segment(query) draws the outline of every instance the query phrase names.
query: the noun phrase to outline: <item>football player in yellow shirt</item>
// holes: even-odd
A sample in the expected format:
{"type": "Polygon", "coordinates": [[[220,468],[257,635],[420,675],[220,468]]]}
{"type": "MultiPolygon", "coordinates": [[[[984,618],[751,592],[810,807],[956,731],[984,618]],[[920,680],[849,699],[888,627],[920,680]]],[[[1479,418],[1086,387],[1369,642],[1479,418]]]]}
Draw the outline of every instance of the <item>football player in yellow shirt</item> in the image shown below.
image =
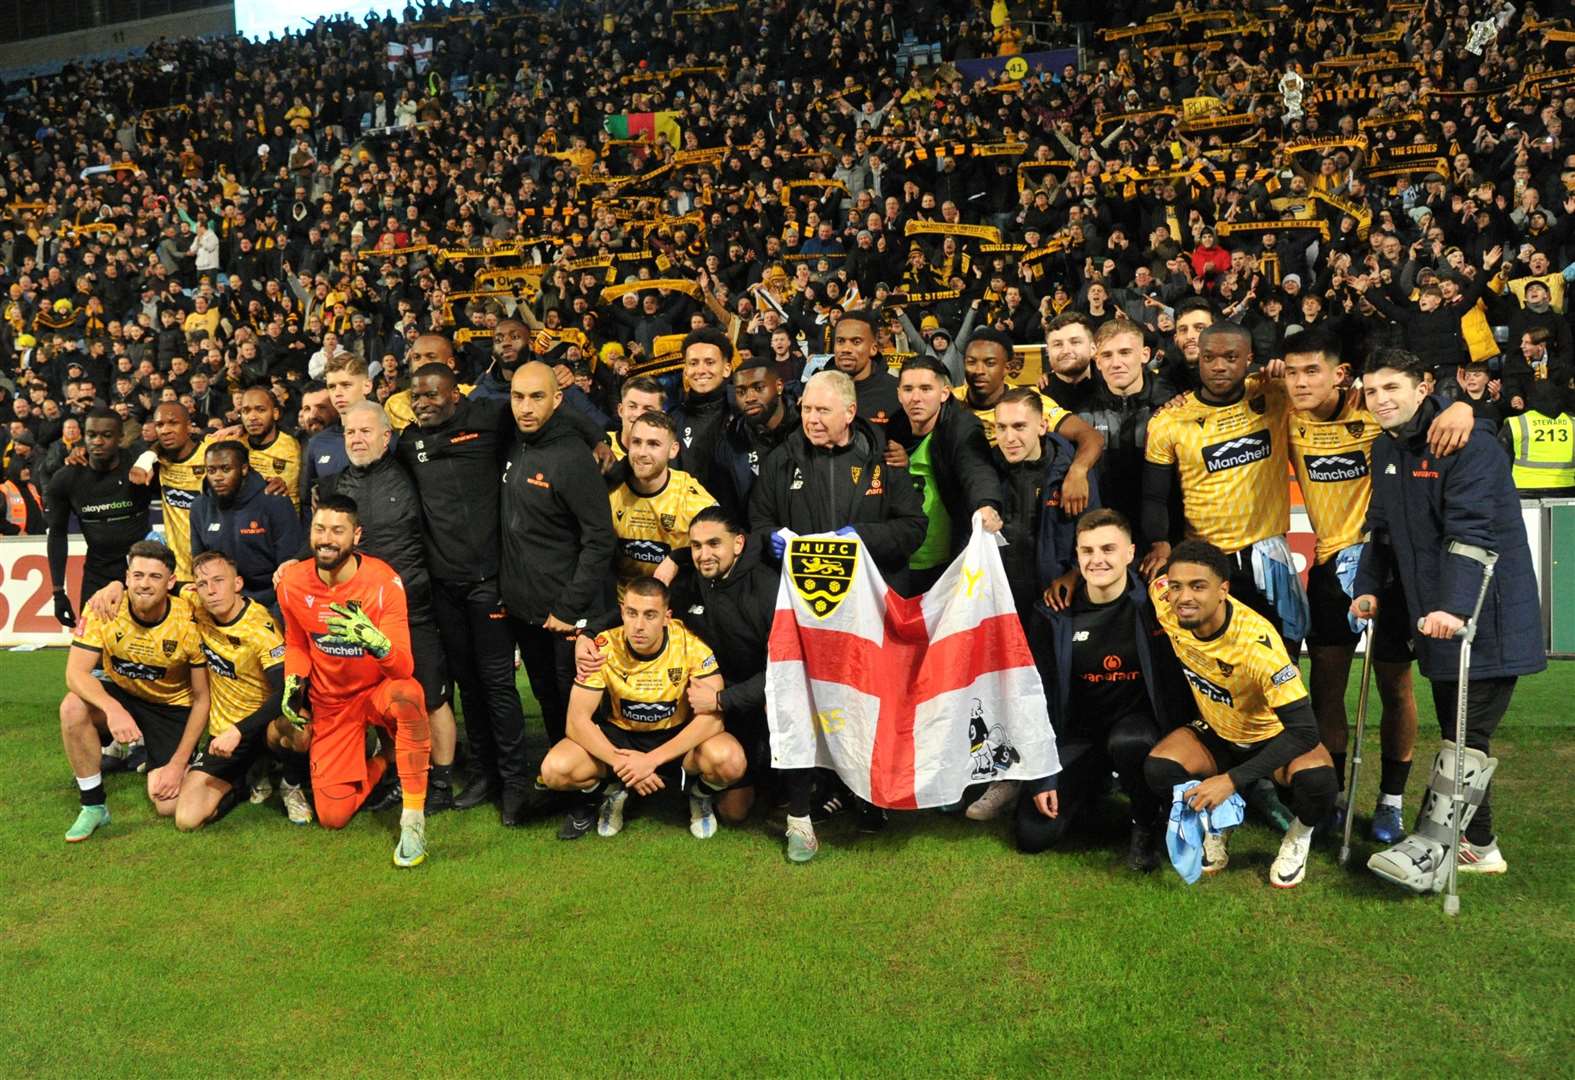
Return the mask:
{"type": "Polygon", "coordinates": [[[175,568],[175,556],[163,543],[145,540],[132,544],[128,554],[124,596],[111,619],[105,619],[88,609],[76,628],[66,668],[67,692],[59,707],[63,744],[80,792],[81,809],[65,840],[81,842],[109,820],[100,770],[101,741],[106,735],[122,742],[144,741],[148,754],[147,792],[160,817],[173,815],[188,765],[209,712],[209,688],[205,660],[189,603],[171,592],[175,568]],[[94,678],[94,668],[102,666],[106,679],[94,678]]]}
{"type": "Polygon", "coordinates": [[[720,692],[722,680],[713,651],[670,615],[668,587],[654,577],[641,577],[629,584],[620,603],[621,624],[596,638],[603,666],[575,683],[568,704],[567,736],[551,748],[541,764],[541,783],[551,790],[581,792],[558,834],[561,839],[578,839],[592,827],[591,806],[601,803],[595,822],[600,836],[610,837],[621,831],[627,794],[651,795],[673,782],[689,791],[692,836],[706,840],[717,831],[714,797],[743,776],[747,762],[741,744],[725,731],[720,712],[694,713],[687,693],[691,682],[702,680],[720,692]],[[598,722],[596,713],[605,696],[611,699],[608,719],[598,722]]]}
{"type": "Polygon", "coordinates": [[[282,715],[284,642],[280,628],[267,608],[242,594],[243,581],[233,561],[221,552],[209,549],[193,560],[194,590],[201,603],[195,620],[207,666],[211,693],[207,745],[199,751],[185,777],[175,809],[176,829],[189,832],[219,819],[234,806],[242,792],[248,769],[266,749],[268,726],[282,715]]]}
{"type": "Polygon", "coordinates": [[[154,421],[157,443],[157,473],[163,508],[163,527],[166,540],[176,559],[175,581],[186,583],[191,581],[190,511],[195,499],[202,491],[205,474],[204,454],[208,444],[206,440],[192,439],[191,417],[185,407],[176,402],[164,402],[155,410],[154,421]]]}
{"type": "MultiPolygon", "coordinates": [[[[1348,593],[1365,541],[1364,524],[1371,496],[1371,448],[1382,429],[1363,403],[1360,388],[1350,387],[1350,370],[1337,337],[1315,329],[1286,340],[1284,381],[1293,409],[1289,421],[1290,455],[1316,541],[1314,564],[1308,568],[1310,687],[1322,744],[1329,750],[1343,784],[1348,736],[1345,694],[1358,635],[1347,616],[1353,597],[1348,593]]],[[[1417,728],[1417,714],[1410,676],[1414,653],[1398,580],[1392,580],[1381,600],[1372,638],[1373,660],[1382,705],[1380,797],[1371,824],[1371,837],[1386,845],[1403,838],[1402,798],[1409,774],[1417,728]]],[[[1442,457],[1467,441],[1476,422],[1470,405],[1458,401],[1441,411],[1429,432],[1442,457]]],[[[1341,827],[1348,803],[1337,809],[1331,825],[1341,827]]]]}
{"type": "MultiPolygon", "coordinates": [[[[1202,782],[1179,796],[1195,811],[1211,810],[1265,776],[1290,789],[1294,815],[1269,874],[1273,886],[1290,889],[1303,881],[1314,828],[1333,810],[1339,789],[1331,758],[1318,741],[1316,720],[1298,670],[1268,619],[1230,597],[1232,565],[1222,551],[1204,541],[1188,540],[1177,545],[1162,576],[1150,586],[1156,613],[1177,655],[1201,716],[1164,737],[1149,754],[1143,771],[1150,789],[1168,806],[1176,799],[1175,789],[1196,779],[1202,782]]],[[[1223,834],[1211,835],[1205,844],[1204,873],[1217,873],[1228,862],[1223,834]]]]}
{"type": "Polygon", "coordinates": [[[689,523],[699,511],[717,502],[695,478],[671,465],[680,448],[675,424],[668,414],[650,409],[630,424],[625,439],[628,452],[626,478],[609,492],[614,531],[619,541],[614,565],[620,587],[639,576],[652,575],[670,586],[679,570],[671,555],[675,549],[687,548],[689,523]]]}
{"type": "Polygon", "coordinates": [[[300,477],[302,445],[295,437],[280,430],[278,425],[281,414],[279,403],[268,389],[255,385],[243,392],[240,404],[241,423],[245,433],[250,468],[265,479],[267,493],[287,495],[298,512],[300,505],[300,477]]]}

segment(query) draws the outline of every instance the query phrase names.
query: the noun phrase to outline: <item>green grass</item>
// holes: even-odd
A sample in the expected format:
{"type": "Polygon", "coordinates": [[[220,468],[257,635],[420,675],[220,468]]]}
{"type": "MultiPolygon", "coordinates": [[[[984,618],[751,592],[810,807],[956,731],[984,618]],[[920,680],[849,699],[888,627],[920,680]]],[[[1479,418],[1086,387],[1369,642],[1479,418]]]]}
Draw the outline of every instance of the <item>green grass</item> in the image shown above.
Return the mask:
{"type": "MultiPolygon", "coordinates": [[[[0,706],[0,1018],[8,1035],[0,1076],[557,1076],[648,1075],[833,1076],[1329,1075],[1360,1076],[1573,1075],[1572,940],[1572,665],[1523,682],[1497,742],[1496,816],[1512,871],[1504,879],[1464,880],[1462,917],[1444,917],[1438,899],[1404,897],[1360,868],[1372,845],[1360,843],[1347,872],[1321,849],[1302,888],[1281,893],[1264,880],[1279,839],[1257,824],[1237,832],[1227,873],[1189,888],[1169,870],[1140,879],[1121,868],[1120,832],[1082,837],[1066,851],[1030,858],[1012,852],[1005,829],[927,814],[898,816],[880,838],[824,828],[821,857],[805,868],[785,864],[779,830],[758,822],[697,843],[676,802],[648,808],[616,840],[555,841],[553,822],[505,832],[486,809],[432,820],[429,864],[411,873],[390,868],[396,815],[358,818],[340,834],[290,827],[276,804],[241,808],[213,829],[185,837],[153,816],[136,777],[110,778],[111,828],[81,846],[61,842],[77,803],[57,737],[63,654],[4,655],[0,706]]],[[[1414,812],[1436,738],[1425,720],[1406,811],[1414,812]]],[[[1378,754],[1373,724],[1359,808],[1371,807],[1378,754]]]]}

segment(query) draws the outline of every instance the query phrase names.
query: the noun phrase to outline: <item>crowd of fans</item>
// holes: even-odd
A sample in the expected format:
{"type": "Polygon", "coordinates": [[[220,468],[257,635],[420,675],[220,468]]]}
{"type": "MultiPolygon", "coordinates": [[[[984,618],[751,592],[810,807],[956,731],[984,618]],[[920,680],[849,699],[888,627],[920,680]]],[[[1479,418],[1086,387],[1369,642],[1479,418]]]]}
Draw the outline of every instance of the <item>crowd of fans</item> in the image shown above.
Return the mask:
{"type": "Polygon", "coordinates": [[[5,462],[27,462],[39,487],[82,437],[79,419],[95,400],[117,411],[134,443],[160,400],[181,399],[207,428],[235,423],[243,387],[269,386],[291,425],[313,426],[299,402],[334,353],[351,352],[371,365],[379,400],[406,385],[410,342],[431,330],[455,340],[463,383],[474,383],[492,363],[491,330],[516,316],[536,331],[528,347],[581,383],[584,406],[611,415],[625,374],[674,370],[674,335],[719,322],[745,354],[768,354],[797,373],[808,357],[827,352],[830,321],[843,307],[879,310],[887,359],[931,350],[956,364],[959,325],[995,325],[1019,344],[1042,344],[1045,324],[1064,311],[1131,318],[1149,335],[1157,368],[1180,363],[1176,309],[1197,296],[1252,331],[1256,359],[1277,357],[1286,334],[1323,323],[1361,344],[1408,343],[1455,381],[1458,364],[1487,361],[1472,393],[1487,414],[1524,410],[1534,376],[1565,388],[1573,359],[1564,285],[1575,247],[1575,52],[1568,27],[1506,4],[1127,4],[1134,25],[1089,32],[1083,66],[968,80],[954,64],[1066,35],[1053,8],[1002,32],[985,9],[930,3],[743,3],[681,11],[651,2],[550,9],[495,3],[405,8],[402,19],[330,20],[281,41],[165,41],[125,63],[80,65],[9,88],[0,138],[1,418],[9,424],[5,462]],[[674,113],[680,145],[611,137],[608,116],[674,113]],[[893,53],[906,38],[940,42],[944,64],[899,72],[893,53]],[[1280,78],[1301,72],[1300,115],[1286,104],[1280,78]],[[605,296],[608,288],[646,277],[669,287],[605,296]],[[1484,46],[1467,48],[1481,20],[1495,29],[1484,46]]]}

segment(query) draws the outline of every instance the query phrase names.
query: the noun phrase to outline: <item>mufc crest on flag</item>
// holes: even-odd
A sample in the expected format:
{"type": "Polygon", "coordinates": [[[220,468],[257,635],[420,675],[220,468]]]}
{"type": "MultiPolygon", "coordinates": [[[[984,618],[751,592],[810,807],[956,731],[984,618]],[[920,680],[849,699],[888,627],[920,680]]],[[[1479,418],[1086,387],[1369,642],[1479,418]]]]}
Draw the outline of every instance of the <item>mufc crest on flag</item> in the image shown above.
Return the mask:
{"type": "Polygon", "coordinates": [[[789,579],[798,595],[803,598],[817,618],[825,618],[839,607],[851,589],[858,563],[859,541],[855,539],[792,538],[789,542],[786,561],[789,579]]]}

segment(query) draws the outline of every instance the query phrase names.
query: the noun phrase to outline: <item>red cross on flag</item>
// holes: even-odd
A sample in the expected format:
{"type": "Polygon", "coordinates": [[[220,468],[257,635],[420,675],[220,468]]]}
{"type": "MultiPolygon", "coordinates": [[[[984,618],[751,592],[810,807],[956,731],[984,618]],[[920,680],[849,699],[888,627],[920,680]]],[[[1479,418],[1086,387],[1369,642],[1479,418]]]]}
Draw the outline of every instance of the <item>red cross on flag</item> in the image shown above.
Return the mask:
{"type": "Polygon", "coordinates": [[[925,596],[907,599],[888,589],[857,535],[794,536],[788,543],[770,640],[766,690],[773,768],[832,767],[857,796],[889,809],[919,809],[952,804],[973,783],[1039,778],[1060,771],[1044,690],[1015,611],[998,549],[1003,539],[983,531],[976,519],[970,543],[925,596]]]}

